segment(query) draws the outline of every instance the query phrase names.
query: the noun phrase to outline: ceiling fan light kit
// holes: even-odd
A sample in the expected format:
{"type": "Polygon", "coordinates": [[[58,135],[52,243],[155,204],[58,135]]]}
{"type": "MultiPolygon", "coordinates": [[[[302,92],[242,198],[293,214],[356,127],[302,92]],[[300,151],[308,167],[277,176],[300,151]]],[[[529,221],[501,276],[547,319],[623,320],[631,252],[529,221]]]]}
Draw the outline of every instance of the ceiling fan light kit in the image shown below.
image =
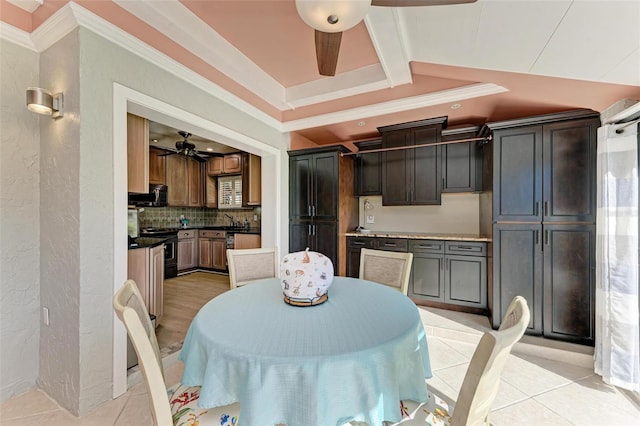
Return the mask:
{"type": "Polygon", "coordinates": [[[346,31],[359,23],[365,16],[368,11],[371,4],[371,0],[353,0],[349,1],[339,0],[296,0],[296,8],[300,16],[305,23],[311,27],[319,31],[331,33],[346,31]]]}

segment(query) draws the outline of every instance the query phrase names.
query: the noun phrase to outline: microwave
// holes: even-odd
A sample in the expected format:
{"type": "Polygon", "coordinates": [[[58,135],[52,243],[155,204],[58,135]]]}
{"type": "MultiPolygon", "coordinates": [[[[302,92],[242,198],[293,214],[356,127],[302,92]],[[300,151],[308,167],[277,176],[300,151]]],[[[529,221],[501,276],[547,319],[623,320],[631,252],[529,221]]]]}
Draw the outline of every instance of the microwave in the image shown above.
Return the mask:
{"type": "Polygon", "coordinates": [[[134,206],[157,207],[163,207],[167,206],[167,185],[149,185],[149,192],[145,194],[133,193],[129,193],[128,198],[128,204],[134,206]]]}

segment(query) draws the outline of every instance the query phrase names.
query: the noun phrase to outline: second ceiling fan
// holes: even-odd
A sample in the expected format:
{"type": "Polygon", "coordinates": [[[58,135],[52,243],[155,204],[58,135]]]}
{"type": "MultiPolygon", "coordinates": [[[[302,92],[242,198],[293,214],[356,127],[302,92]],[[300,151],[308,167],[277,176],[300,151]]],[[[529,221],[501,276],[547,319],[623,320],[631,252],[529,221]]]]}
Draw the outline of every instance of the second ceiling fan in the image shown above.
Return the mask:
{"type": "Polygon", "coordinates": [[[334,76],[336,69],[341,40],[342,32],[355,26],[364,18],[368,11],[370,6],[405,7],[448,5],[472,3],[478,0],[296,0],[296,8],[303,21],[315,30],[315,45],[319,74],[326,76],[334,76]]]}

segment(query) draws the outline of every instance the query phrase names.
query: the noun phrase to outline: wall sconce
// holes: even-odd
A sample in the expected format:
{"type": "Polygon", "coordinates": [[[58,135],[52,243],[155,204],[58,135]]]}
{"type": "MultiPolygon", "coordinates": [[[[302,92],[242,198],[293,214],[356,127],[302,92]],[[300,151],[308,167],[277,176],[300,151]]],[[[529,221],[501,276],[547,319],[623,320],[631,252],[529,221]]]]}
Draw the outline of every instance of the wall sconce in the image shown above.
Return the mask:
{"type": "Polygon", "coordinates": [[[50,91],[41,88],[31,87],[26,90],[26,103],[29,110],[36,113],[44,115],[51,115],[53,119],[57,119],[63,116],[63,93],[57,93],[53,95],[50,91]]]}

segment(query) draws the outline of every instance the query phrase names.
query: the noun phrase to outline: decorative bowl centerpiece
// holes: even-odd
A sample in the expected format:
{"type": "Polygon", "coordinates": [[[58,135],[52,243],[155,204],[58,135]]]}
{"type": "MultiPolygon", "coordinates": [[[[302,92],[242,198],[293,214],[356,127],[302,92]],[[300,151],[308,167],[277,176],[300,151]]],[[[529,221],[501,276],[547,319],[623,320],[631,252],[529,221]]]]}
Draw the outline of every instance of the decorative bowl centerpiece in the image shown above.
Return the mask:
{"type": "Polygon", "coordinates": [[[304,251],[290,253],[283,258],[280,264],[280,270],[281,284],[284,295],[284,301],[289,304],[296,306],[314,306],[325,302],[328,298],[327,292],[333,281],[334,275],[333,264],[329,258],[320,253],[311,251],[308,248],[304,251]]]}

